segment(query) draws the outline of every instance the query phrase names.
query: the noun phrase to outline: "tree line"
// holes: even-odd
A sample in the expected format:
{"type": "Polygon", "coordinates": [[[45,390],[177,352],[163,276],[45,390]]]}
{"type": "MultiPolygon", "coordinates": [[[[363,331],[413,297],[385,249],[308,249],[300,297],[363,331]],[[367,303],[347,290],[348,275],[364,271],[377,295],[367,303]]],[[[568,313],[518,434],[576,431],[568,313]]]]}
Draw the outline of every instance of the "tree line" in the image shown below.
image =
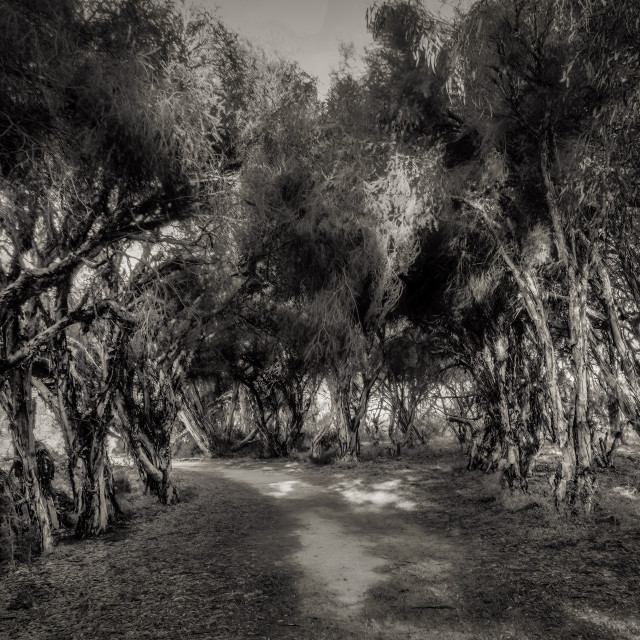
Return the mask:
{"type": "Polygon", "coordinates": [[[64,435],[78,536],[101,534],[119,514],[106,442],[112,431],[122,437],[148,488],[168,505],[180,497],[171,475],[172,435],[181,423],[204,449],[220,452],[258,441],[267,455],[287,456],[310,429],[313,449],[333,431],[342,458],[358,459],[362,430],[379,427],[381,406],[395,452],[421,434],[419,419],[439,410],[469,449],[469,467],[499,471],[511,488],[525,490],[533,462],[545,442],[561,451],[553,482],[556,505],[591,510],[600,467],[609,467],[627,428],[638,430],[640,298],[637,241],[637,159],[640,10],[632,0],[479,0],[447,20],[433,15],[417,0],[375,2],[363,17],[375,41],[358,65],[347,45],[326,97],[319,100],[315,81],[292,62],[268,56],[229,30],[215,14],[160,0],[1,0],[0,5],[0,397],[19,464],[0,476],[3,492],[23,495],[31,535],[40,551],[50,551],[56,515],[47,478],[47,458],[34,439],[36,395],[49,407],[64,435]],[[319,389],[330,395],[330,413],[318,418],[319,389]],[[245,429],[234,431],[238,407],[245,429]]]}

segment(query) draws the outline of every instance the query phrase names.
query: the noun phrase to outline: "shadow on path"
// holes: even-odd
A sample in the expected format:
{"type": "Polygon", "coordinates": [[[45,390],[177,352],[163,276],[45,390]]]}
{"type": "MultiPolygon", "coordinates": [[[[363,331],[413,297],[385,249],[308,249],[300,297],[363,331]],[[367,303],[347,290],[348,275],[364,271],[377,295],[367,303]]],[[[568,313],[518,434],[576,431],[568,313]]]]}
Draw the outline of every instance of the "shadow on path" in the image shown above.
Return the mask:
{"type": "Polygon", "coordinates": [[[294,462],[216,461],[204,463],[223,477],[251,487],[284,506],[293,519],[298,548],[291,558],[301,569],[297,586],[301,615],[296,637],[303,638],[512,639],[637,640],[640,636],[640,622],[637,612],[640,601],[640,543],[637,526],[617,531],[597,521],[572,523],[562,520],[530,498],[512,499],[499,493],[493,479],[463,471],[460,458],[448,451],[424,464],[362,465],[354,469],[312,468],[294,462]],[[616,536],[627,551],[611,553],[616,536]]]}
{"type": "MultiPolygon", "coordinates": [[[[530,497],[515,498],[497,491],[495,478],[463,471],[460,457],[446,451],[416,462],[396,460],[347,468],[306,466],[289,461],[205,461],[176,463],[176,474],[190,499],[170,509],[145,501],[127,526],[98,539],[58,547],[52,555],[0,580],[0,637],[21,640],[85,640],[119,638],[242,640],[253,637],[277,640],[407,639],[504,640],[638,640],[640,636],[640,514],[622,524],[598,516],[583,522],[564,521],[530,497]],[[21,592],[28,594],[26,609],[9,606],[21,592]]],[[[612,489],[623,487],[629,476],[611,476],[612,489]]],[[[632,500],[618,490],[619,500],[632,500]]]]}
{"type": "Polygon", "coordinates": [[[300,545],[293,533],[296,524],[276,502],[267,500],[251,487],[225,480],[205,469],[190,469],[176,474],[192,499],[169,508],[147,500],[128,525],[99,538],[57,547],[52,555],[0,580],[0,638],[16,640],[84,640],[125,638],[162,640],[280,638],[297,615],[294,584],[296,577],[288,557],[300,545]],[[10,607],[18,594],[29,594],[33,604],[27,610],[10,607]]]}

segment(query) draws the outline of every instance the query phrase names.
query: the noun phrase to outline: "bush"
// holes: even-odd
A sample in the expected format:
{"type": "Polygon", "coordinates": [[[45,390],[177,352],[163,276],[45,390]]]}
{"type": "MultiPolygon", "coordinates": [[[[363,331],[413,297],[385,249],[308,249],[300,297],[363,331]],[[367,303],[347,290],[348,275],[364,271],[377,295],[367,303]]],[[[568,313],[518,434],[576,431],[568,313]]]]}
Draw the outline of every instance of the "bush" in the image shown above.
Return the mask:
{"type": "Polygon", "coordinates": [[[0,468],[0,562],[7,562],[13,564],[15,560],[29,562],[31,557],[31,539],[30,522],[19,486],[11,476],[0,468]]]}
{"type": "Polygon", "coordinates": [[[335,461],[338,455],[338,449],[334,447],[335,448],[330,449],[326,449],[322,448],[320,452],[317,456],[308,458],[315,464],[322,465],[326,465],[331,464],[335,461]]]}
{"type": "Polygon", "coordinates": [[[116,495],[121,494],[128,493],[132,493],[132,486],[131,481],[125,469],[118,469],[114,472],[113,479],[114,487],[116,495]]]}
{"type": "Polygon", "coordinates": [[[320,445],[324,451],[339,446],[339,433],[337,429],[331,429],[325,433],[320,441],[320,445]]]}

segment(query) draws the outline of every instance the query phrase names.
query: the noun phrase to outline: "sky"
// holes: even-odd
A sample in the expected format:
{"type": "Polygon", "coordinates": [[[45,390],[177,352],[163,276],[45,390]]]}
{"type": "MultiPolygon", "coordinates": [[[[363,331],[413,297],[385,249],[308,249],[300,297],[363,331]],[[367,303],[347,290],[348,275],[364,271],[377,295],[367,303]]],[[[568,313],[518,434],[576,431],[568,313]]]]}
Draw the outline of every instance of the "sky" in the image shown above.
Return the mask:
{"type": "MultiPolygon", "coordinates": [[[[338,66],[340,56],[338,44],[352,42],[358,50],[371,43],[370,35],[366,32],[365,19],[366,9],[372,4],[372,0],[205,0],[208,9],[218,8],[218,14],[228,26],[270,52],[275,50],[284,56],[298,61],[303,70],[319,79],[319,94],[324,95],[328,88],[330,70],[338,66]]],[[[437,11],[441,0],[425,0],[428,7],[437,11]]]]}

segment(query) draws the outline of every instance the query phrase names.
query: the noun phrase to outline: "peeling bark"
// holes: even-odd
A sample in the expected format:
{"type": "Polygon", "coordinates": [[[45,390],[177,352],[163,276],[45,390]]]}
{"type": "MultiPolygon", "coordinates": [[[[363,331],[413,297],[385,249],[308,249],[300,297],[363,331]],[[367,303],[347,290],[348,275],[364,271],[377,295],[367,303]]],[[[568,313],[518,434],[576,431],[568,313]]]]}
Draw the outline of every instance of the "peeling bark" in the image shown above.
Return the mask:
{"type": "Polygon", "coordinates": [[[39,481],[34,434],[35,403],[32,398],[31,369],[20,367],[11,373],[5,380],[0,396],[3,408],[9,419],[9,427],[15,451],[20,463],[20,479],[23,494],[26,499],[31,525],[31,539],[35,544],[35,551],[44,554],[51,552],[53,547],[52,525],[46,498],[39,481]]]}
{"type": "MultiPolygon", "coordinates": [[[[145,427],[141,423],[145,418],[144,413],[139,413],[132,407],[128,406],[121,390],[116,390],[114,394],[114,402],[117,409],[116,415],[122,426],[122,430],[127,438],[129,449],[137,465],[139,472],[145,483],[146,490],[157,496],[161,503],[169,505],[177,503],[179,499],[179,492],[173,481],[171,470],[171,459],[170,440],[163,446],[152,442],[145,432],[145,427]]],[[[167,430],[163,429],[163,433],[167,430]]]]}
{"type": "Polygon", "coordinates": [[[374,386],[381,371],[381,366],[377,366],[370,377],[362,376],[362,386],[356,391],[354,381],[349,379],[336,382],[336,390],[338,425],[340,437],[340,457],[345,460],[358,460],[360,453],[360,437],[359,433],[360,427],[366,415],[370,397],[374,386]],[[351,397],[357,393],[357,397],[351,397]]]}
{"type": "Polygon", "coordinates": [[[203,454],[210,454],[206,436],[202,430],[201,430],[189,409],[183,407],[178,413],[179,418],[182,422],[186,430],[192,437],[194,441],[203,454]]]}

